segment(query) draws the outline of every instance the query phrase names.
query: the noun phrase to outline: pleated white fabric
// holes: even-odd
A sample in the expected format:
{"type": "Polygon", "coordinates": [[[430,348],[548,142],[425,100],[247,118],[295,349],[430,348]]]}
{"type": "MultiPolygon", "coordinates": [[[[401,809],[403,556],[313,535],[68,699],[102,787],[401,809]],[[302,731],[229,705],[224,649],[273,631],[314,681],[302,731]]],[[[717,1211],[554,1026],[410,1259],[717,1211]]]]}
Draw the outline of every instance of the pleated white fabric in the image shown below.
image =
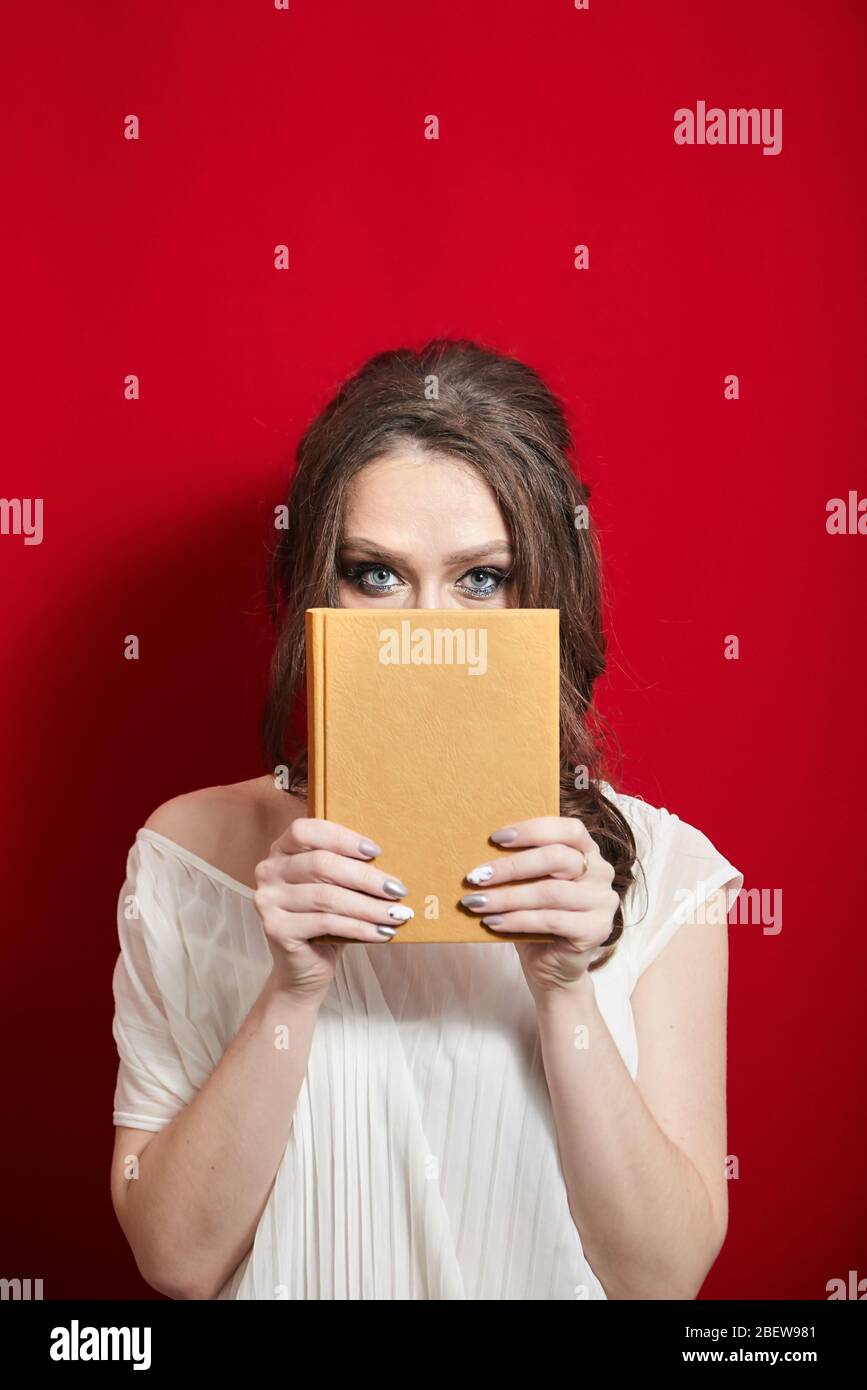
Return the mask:
{"type": "MultiPolygon", "coordinates": [[[[218,1295],[220,1299],[550,1300],[607,1298],[587,1260],[569,1210],[540,1052],[534,1005],[512,944],[400,945],[347,945],[317,1019],[310,1056],[287,1145],[250,1251],[218,1295]]],[[[118,905],[119,954],[113,977],[115,1039],[119,1057],[113,1123],[154,1131],[169,1123],[196,1093],[225,1051],[263,985],[273,962],[250,889],[157,832],[141,828],[130,851],[118,905]]],[[[626,928],[612,960],[591,974],[600,1010],[633,1080],[637,1074],[638,1047],[629,995],[675,932],[717,887],[725,887],[730,908],[744,878],[702,833],[673,814],[603,786],[631,823],[643,869],[625,904],[626,928]]]]}

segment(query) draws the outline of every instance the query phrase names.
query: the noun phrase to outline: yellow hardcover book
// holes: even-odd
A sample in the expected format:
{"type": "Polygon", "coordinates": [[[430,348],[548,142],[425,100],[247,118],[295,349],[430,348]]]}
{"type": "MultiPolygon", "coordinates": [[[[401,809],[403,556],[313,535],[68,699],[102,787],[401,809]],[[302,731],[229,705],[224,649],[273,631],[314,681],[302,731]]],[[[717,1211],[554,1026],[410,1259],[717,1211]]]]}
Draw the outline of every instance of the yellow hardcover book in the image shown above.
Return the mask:
{"type": "Polygon", "coordinates": [[[464,881],[471,868],[510,853],[489,842],[491,832],[522,819],[560,813],[559,688],[559,613],[557,609],[415,610],[315,608],[306,612],[307,661],[309,814],[343,824],[382,846],[374,863],[405,882],[415,918],[400,927],[392,943],[552,940],[534,933],[496,933],[460,904],[460,897],[479,890],[464,881]]]}

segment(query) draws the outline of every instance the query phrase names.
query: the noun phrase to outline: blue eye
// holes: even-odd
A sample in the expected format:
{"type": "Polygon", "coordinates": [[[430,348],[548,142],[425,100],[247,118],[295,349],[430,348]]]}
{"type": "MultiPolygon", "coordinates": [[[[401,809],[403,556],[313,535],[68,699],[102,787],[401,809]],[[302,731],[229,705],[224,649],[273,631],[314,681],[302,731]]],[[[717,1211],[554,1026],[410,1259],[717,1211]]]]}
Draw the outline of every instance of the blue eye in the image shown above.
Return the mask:
{"type": "Polygon", "coordinates": [[[345,577],[352,582],[363,592],[371,594],[380,594],[392,592],[394,588],[399,587],[399,583],[387,583],[387,577],[392,576],[396,579],[395,571],[383,565],[369,565],[357,564],[348,568],[345,572],[345,577]],[[367,576],[373,576],[373,583],[367,576]]]}
{"type": "Polygon", "coordinates": [[[509,576],[498,570],[484,567],[469,570],[463,578],[482,579],[481,584],[457,585],[466,594],[475,599],[484,599],[494,596],[509,576]]]}

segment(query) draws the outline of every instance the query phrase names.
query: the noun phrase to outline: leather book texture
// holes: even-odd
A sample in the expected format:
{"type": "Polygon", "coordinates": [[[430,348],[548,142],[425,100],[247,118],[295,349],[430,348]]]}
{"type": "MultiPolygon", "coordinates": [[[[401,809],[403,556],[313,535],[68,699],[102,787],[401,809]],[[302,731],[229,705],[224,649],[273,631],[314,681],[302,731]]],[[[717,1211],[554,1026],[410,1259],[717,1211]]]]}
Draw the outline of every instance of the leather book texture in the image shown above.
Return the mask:
{"type": "Polygon", "coordinates": [[[459,903],[461,896],[485,890],[464,880],[469,870],[511,853],[489,842],[489,834],[518,820],[560,813],[559,686],[559,612],[555,609],[439,610],[314,608],[306,612],[309,788],[310,815],[338,822],[377,842],[383,850],[372,863],[403,881],[409,891],[400,901],[413,908],[416,916],[400,927],[391,944],[553,940],[535,933],[496,933],[459,903]]]}

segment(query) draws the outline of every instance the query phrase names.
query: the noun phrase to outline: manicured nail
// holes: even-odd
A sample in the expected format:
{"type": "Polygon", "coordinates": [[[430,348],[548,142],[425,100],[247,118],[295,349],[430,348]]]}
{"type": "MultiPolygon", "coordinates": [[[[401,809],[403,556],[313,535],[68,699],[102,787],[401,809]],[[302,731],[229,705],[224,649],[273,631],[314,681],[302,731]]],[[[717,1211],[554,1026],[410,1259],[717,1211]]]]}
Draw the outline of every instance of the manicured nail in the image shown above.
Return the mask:
{"type": "Polygon", "coordinates": [[[482,923],[487,926],[496,926],[502,923],[504,919],[502,915],[489,915],[491,916],[486,916],[481,919],[482,923]]]}
{"type": "Polygon", "coordinates": [[[391,920],[399,922],[405,922],[414,917],[414,910],[404,905],[396,905],[388,907],[387,914],[391,920]]]}
{"type": "Polygon", "coordinates": [[[501,845],[510,843],[517,838],[517,830],[513,828],[509,827],[498,830],[489,837],[495,843],[501,845]]]}
{"type": "Polygon", "coordinates": [[[489,864],[485,864],[472,869],[466,876],[468,881],[474,884],[479,884],[488,881],[493,875],[493,867],[489,864]]]}
{"type": "Polygon", "coordinates": [[[470,894],[461,898],[461,904],[472,909],[481,908],[485,906],[488,900],[486,895],[482,894],[470,894]]]}
{"type": "Polygon", "coordinates": [[[391,938],[395,935],[397,929],[395,927],[383,925],[378,925],[377,928],[378,932],[384,936],[391,938]]]}
{"type": "Polygon", "coordinates": [[[392,878],[386,878],[383,883],[383,890],[388,896],[395,897],[399,897],[403,896],[408,892],[408,888],[399,880],[392,878]]]}
{"type": "Polygon", "coordinates": [[[361,839],[358,843],[358,850],[360,854],[370,858],[374,857],[382,853],[381,847],[373,841],[366,839],[361,839]]]}

